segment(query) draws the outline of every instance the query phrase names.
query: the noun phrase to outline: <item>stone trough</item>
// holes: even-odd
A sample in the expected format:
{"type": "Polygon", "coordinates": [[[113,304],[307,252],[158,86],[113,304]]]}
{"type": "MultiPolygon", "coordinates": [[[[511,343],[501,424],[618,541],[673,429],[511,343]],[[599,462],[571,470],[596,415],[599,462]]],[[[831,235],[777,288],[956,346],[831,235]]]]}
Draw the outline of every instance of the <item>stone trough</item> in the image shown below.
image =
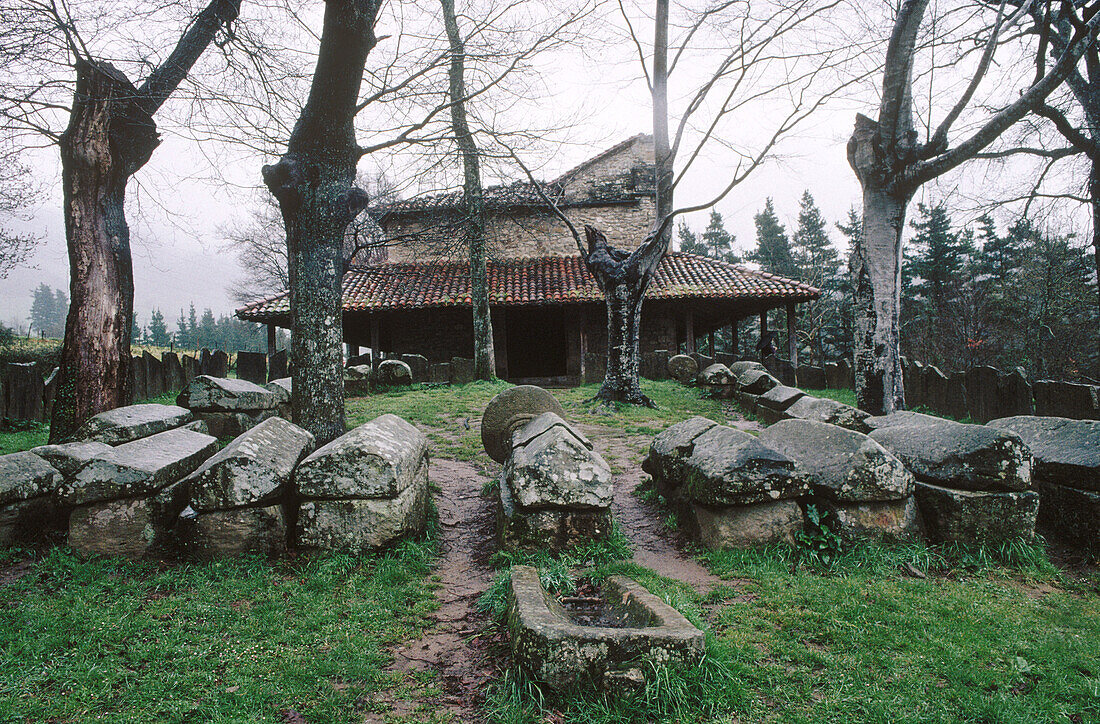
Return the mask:
{"type": "Polygon", "coordinates": [[[611,576],[602,584],[605,597],[604,625],[586,625],[581,617],[567,609],[542,586],[537,570],[528,566],[515,566],[512,571],[509,595],[508,625],[511,633],[513,661],[538,681],[558,689],[589,685],[613,691],[643,685],[645,673],[656,667],[691,664],[700,660],[704,652],[704,634],[675,609],[631,579],[621,576],[611,576]]]}

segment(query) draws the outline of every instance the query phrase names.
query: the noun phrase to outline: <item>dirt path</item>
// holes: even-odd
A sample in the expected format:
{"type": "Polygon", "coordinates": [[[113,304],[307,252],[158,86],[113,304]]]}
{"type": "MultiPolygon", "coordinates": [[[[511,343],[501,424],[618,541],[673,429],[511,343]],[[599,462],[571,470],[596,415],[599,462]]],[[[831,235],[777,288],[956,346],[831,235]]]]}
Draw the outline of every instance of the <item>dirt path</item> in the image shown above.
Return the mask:
{"type": "MultiPolygon", "coordinates": [[[[487,561],[492,552],[493,514],[491,502],[480,494],[486,477],[472,464],[447,458],[433,458],[430,467],[430,481],[439,488],[435,501],[439,511],[441,535],[440,557],[433,572],[440,582],[436,594],[441,606],[433,615],[435,622],[420,639],[394,651],[395,661],[393,669],[400,672],[433,671],[438,673],[443,699],[439,708],[453,715],[456,722],[483,722],[479,710],[487,684],[498,673],[490,651],[494,643],[489,637],[486,617],[476,610],[477,599],[491,584],[492,572],[487,561]]],[[[369,721],[386,721],[402,715],[397,703],[387,717],[369,721]]]]}
{"type": "Polygon", "coordinates": [[[591,439],[595,448],[608,462],[615,472],[613,512],[622,530],[634,545],[634,561],[666,577],[684,581],[703,594],[723,582],[685,552],[683,538],[663,524],[668,512],[659,507],[645,503],[635,494],[635,490],[648,476],[641,469],[640,464],[650,442],[649,436],[626,435],[599,425],[581,425],[584,434],[591,439]]]}

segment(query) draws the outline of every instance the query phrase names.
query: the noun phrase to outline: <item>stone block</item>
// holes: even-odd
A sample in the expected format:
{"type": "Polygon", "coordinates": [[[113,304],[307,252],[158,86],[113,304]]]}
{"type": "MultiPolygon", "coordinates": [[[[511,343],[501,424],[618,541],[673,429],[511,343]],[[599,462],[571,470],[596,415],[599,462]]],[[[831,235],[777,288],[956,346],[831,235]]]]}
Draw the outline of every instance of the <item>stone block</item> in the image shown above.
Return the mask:
{"type": "Polygon", "coordinates": [[[38,497],[53,495],[57,490],[62,480],[61,474],[38,455],[28,451],[24,451],[0,456],[0,507],[38,497]]]}
{"type": "Polygon", "coordinates": [[[148,373],[147,362],[143,356],[132,356],[130,363],[131,385],[131,398],[133,402],[139,402],[149,398],[148,383],[148,373]]]}
{"type": "Polygon", "coordinates": [[[196,559],[206,561],[246,554],[257,554],[275,557],[285,552],[287,539],[287,531],[284,511],[281,505],[203,512],[187,523],[183,537],[189,554],[196,559]]]}
{"type": "Polygon", "coordinates": [[[641,376],[653,380],[663,380],[669,378],[668,367],[668,361],[670,356],[668,350],[654,350],[654,351],[643,353],[641,363],[641,376]]]}
{"type": "Polygon", "coordinates": [[[68,509],[60,505],[51,494],[27,499],[0,506],[0,549],[18,545],[40,544],[56,533],[66,530],[68,521],[68,509]]]}
{"type": "Polygon", "coordinates": [[[758,407],[777,412],[784,412],[792,405],[801,398],[805,396],[804,392],[794,387],[781,385],[772,388],[756,398],[756,403],[758,407]]]}
{"type": "Polygon", "coordinates": [[[193,356],[184,354],[181,358],[181,368],[183,375],[183,384],[180,388],[181,392],[183,387],[189,384],[194,378],[200,374],[198,361],[193,356]]]}
{"type": "Polygon", "coordinates": [[[516,551],[544,551],[559,552],[606,537],[611,533],[613,522],[610,508],[569,509],[565,508],[545,508],[525,509],[515,506],[508,483],[502,479],[497,504],[496,519],[498,543],[502,549],[516,551]]]}
{"type": "Polygon", "coordinates": [[[85,556],[96,555],[117,556],[135,560],[160,556],[172,552],[176,546],[175,524],[187,501],[185,486],[176,483],[151,496],[104,501],[74,508],[69,521],[69,544],[78,555],[85,556]]]}
{"type": "Polygon", "coordinates": [[[173,352],[166,352],[161,355],[165,373],[166,391],[173,393],[178,393],[183,389],[186,383],[182,364],[178,355],[173,352]]]}
{"type": "Polygon", "coordinates": [[[822,422],[794,419],[776,423],[760,433],[757,439],[763,444],[790,459],[807,474],[815,495],[842,502],[875,502],[905,499],[912,495],[914,478],[901,461],[867,435],[822,422]]]}
{"type": "Polygon", "coordinates": [[[268,382],[264,387],[275,395],[278,405],[282,406],[291,404],[292,398],[293,385],[291,377],[285,377],[268,382]]]}
{"type": "Polygon", "coordinates": [[[797,400],[785,410],[786,414],[793,418],[823,422],[838,426],[858,432],[870,432],[866,421],[869,415],[861,410],[834,400],[806,395],[797,400]]]}
{"type": "Polygon", "coordinates": [[[167,382],[164,367],[162,361],[145,350],[142,355],[146,371],[147,396],[151,398],[165,394],[167,390],[167,382]]]}
{"type": "Polygon", "coordinates": [[[363,553],[389,546],[404,537],[422,533],[425,527],[429,494],[425,464],[424,474],[417,483],[406,487],[396,498],[321,500],[304,500],[299,506],[296,530],[297,545],[308,550],[343,550],[355,553],[363,553]]]}
{"type": "Polygon", "coordinates": [[[434,384],[445,384],[450,382],[451,376],[451,363],[433,363],[429,365],[429,374],[428,381],[434,384]]]}
{"type": "Polygon", "coordinates": [[[193,411],[216,412],[256,411],[274,409],[278,403],[276,395],[257,384],[245,380],[222,378],[206,375],[200,375],[193,380],[177,399],[177,404],[193,411]]]}
{"type": "Polygon", "coordinates": [[[1039,380],[1034,384],[1035,414],[1042,416],[1055,416],[1076,419],[1100,419],[1100,387],[1092,385],[1046,380],[1039,380]]]}
{"type": "Polygon", "coordinates": [[[994,490],[1021,491],[1030,488],[1032,457],[1022,439],[1016,433],[981,425],[965,424],[910,412],[901,412],[873,419],[875,428],[869,436],[901,459],[919,481],[958,490],[994,490]]]}
{"type": "Polygon", "coordinates": [[[577,434],[554,413],[546,413],[524,426],[533,428],[532,432],[518,431],[513,440],[517,442],[504,466],[503,477],[517,505],[523,508],[555,507],[562,508],[609,508],[613,495],[612,476],[609,466],[599,454],[590,449],[592,444],[577,434]]]}
{"type": "Polygon", "coordinates": [[[741,361],[737,361],[731,364],[727,365],[736,379],[749,370],[768,371],[760,362],[748,360],[741,361]]]}
{"type": "Polygon", "coordinates": [[[606,355],[589,352],[584,355],[584,380],[585,384],[597,384],[602,383],[606,376],[606,355]]]}
{"type": "Polygon", "coordinates": [[[411,372],[411,378],[413,383],[421,383],[429,381],[429,373],[428,369],[429,365],[427,358],[421,355],[415,354],[402,354],[399,359],[408,366],[411,372]]]}
{"type": "Polygon", "coordinates": [[[693,452],[695,439],[718,424],[711,420],[697,416],[671,426],[656,436],[651,444],[648,454],[642,464],[643,470],[652,476],[657,487],[664,491],[672,491],[679,487],[687,477],[687,462],[693,452]]]}
{"type": "Polygon", "coordinates": [[[29,450],[66,477],[74,475],[90,460],[96,456],[111,450],[111,446],[105,443],[92,441],[78,441],[69,443],[40,446],[29,450]]]}
{"type": "Polygon", "coordinates": [[[474,362],[472,359],[457,357],[451,358],[451,382],[454,384],[467,384],[474,381],[474,362]]]}
{"type": "Polygon", "coordinates": [[[35,363],[6,363],[6,416],[13,420],[41,421],[44,417],[45,395],[43,376],[35,363]]]}
{"type": "Polygon", "coordinates": [[[285,378],[289,376],[288,356],[285,349],[276,351],[269,359],[268,364],[268,381],[285,378]]]}
{"type": "Polygon", "coordinates": [[[234,438],[238,436],[267,419],[278,416],[280,412],[280,408],[266,410],[233,412],[199,412],[195,413],[197,420],[205,425],[208,434],[221,439],[234,438]]]}
{"type": "Polygon", "coordinates": [[[795,534],[802,530],[805,520],[803,512],[796,500],[778,500],[747,505],[729,506],[711,506],[694,503],[679,507],[683,512],[681,521],[700,544],[711,550],[751,548],[773,545],[795,545],[795,534]]]}
{"type": "Polygon", "coordinates": [[[724,365],[715,363],[703,369],[699,374],[699,382],[706,387],[712,396],[722,399],[728,399],[732,397],[735,391],[736,383],[731,371],[724,365]]]}
{"type": "Polygon", "coordinates": [[[781,385],[780,381],[768,372],[755,369],[748,369],[737,377],[737,381],[738,391],[746,394],[761,395],[767,392],[773,388],[781,385]]]}
{"type": "Polygon", "coordinates": [[[292,474],[300,459],[314,447],[314,436],[283,418],[273,417],[248,430],[204,462],[184,480],[189,486],[191,507],[198,511],[222,510],[266,504],[283,498],[288,491],[292,474]]]}
{"type": "Polygon", "coordinates": [[[230,359],[228,353],[222,350],[216,350],[211,355],[210,361],[211,369],[210,376],[220,378],[227,378],[230,366],[230,359]]]}
{"type": "Polygon", "coordinates": [[[85,422],[74,435],[75,440],[91,442],[100,442],[112,445],[119,445],[182,426],[194,419],[193,413],[183,407],[146,403],[141,403],[113,409],[97,414],[85,422]]]}
{"type": "Polygon", "coordinates": [[[804,365],[800,365],[796,371],[796,386],[805,389],[825,389],[827,386],[826,377],[824,368],[804,365]]]}
{"type": "Polygon", "coordinates": [[[1087,550],[1100,551],[1100,492],[1093,490],[1083,490],[1036,480],[1035,487],[1040,497],[1038,516],[1038,523],[1042,530],[1049,532],[1059,539],[1070,542],[1087,550]]]}
{"type": "Polygon", "coordinates": [[[1017,416],[990,421],[989,427],[1018,434],[1027,446],[1033,458],[1032,471],[1032,480],[1084,490],[1100,491],[1100,421],[1080,420],[1057,417],[1017,416]]]}
{"type": "Polygon", "coordinates": [[[186,477],[217,450],[217,441],[214,437],[187,430],[175,429],[120,445],[92,458],[76,475],[65,480],[58,491],[61,501],[70,505],[83,505],[124,498],[133,498],[149,495],[186,477]]]}
{"type": "Polygon", "coordinates": [[[610,576],[603,584],[605,597],[623,623],[621,627],[578,625],[542,586],[537,570],[529,566],[516,566],[512,570],[509,592],[508,625],[511,635],[513,660],[533,678],[549,686],[562,689],[582,685],[600,685],[616,678],[615,673],[643,663],[646,670],[695,663],[704,656],[705,636],[675,609],[634,581],[622,576],[610,576]]]}
{"type": "Polygon", "coordinates": [[[847,540],[857,540],[883,537],[905,540],[920,540],[922,529],[918,507],[913,496],[898,500],[870,502],[843,503],[825,499],[814,501],[820,510],[829,516],[828,524],[838,535],[847,540]]]}
{"type": "Polygon", "coordinates": [[[315,451],[300,463],[294,477],[299,494],[309,498],[394,498],[427,474],[427,438],[406,421],[392,414],[386,414],[359,426],[315,451]]]}
{"type": "Polygon", "coordinates": [[[259,352],[238,351],[236,357],[236,369],[238,378],[263,386],[267,381],[267,354],[259,352]]]}
{"type": "Polygon", "coordinates": [[[954,542],[970,545],[982,544],[996,545],[1012,540],[1033,538],[1040,501],[1039,495],[1035,491],[999,492],[956,490],[918,482],[915,489],[915,494],[927,537],[935,543],[954,542]]]}

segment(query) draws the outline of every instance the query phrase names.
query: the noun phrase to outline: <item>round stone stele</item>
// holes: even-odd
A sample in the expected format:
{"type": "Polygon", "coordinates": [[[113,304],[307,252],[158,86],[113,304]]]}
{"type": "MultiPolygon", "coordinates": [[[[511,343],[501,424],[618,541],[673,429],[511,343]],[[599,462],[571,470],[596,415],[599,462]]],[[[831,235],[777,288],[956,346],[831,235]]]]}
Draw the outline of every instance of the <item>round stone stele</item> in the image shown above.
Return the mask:
{"type": "Polygon", "coordinates": [[[493,460],[504,464],[511,452],[511,439],[514,432],[532,419],[546,412],[552,412],[563,418],[565,414],[561,405],[553,395],[541,387],[530,385],[520,385],[506,390],[494,397],[487,406],[482,416],[481,431],[482,442],[486,451],[493,460]]]}
{"type": "Polygon", "coordinates": [[[694,358],[686,355],[675,355],[669,359],[667,366],[670,376],[682,383],[686,384],[694,380],[699,371],[698,364],[694,358]]]}

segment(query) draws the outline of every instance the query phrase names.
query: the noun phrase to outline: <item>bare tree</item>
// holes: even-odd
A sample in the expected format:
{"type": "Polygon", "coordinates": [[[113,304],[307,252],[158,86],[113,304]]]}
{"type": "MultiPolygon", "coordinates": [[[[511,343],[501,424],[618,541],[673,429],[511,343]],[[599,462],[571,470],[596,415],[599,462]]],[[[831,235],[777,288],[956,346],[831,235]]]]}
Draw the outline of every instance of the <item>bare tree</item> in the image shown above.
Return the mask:
{"type": "Polygon", "coordinates": [[[968,136],[952,145],[948,139],[953,126],[969,105],[988,70],[1004,33],[1018,22],[1025,8],[1007,14],[1007,3],[1001,1],[982,47],[982,54],[963,92],[925,142],[919,142],[913,118],[913,77],[919,32],[929,4],[928,0],[905,0],[898,9],[886,53],[881,96],[877,121],[859,114],[848,147],[848,159],[863,189],[863,230],[852,253],[852,271],[857,313],[855,362],[857,399],[860,408],[878,415],[905,408],[898,329],[900,303],[902,240],[907,206],[918,188],[974,157],[1026,114],[1039,106],[1067,77],[1095,37],[1100,18],[1092,5],[1073,10],[1073,32],[1057,62],[1036,76],[1019,97],[1000,108],[968,136]]]}
{"type": "MultiPolygon", "coordinates": [[[[66,325],[50,438],[54,441],[67,437],[85,419],[98,412],[129,403],[129,365],[133,299],[133,278],[128,226],[125,217],[125,194],[129,179],[147,163],[160,140],[153,117],[184,80],[200,56],[222,30],[228,31],[238,14],[242,0],[212,0],[188,20],[171,53],[135,86],[123,71],[89,49],[96,40],[105,53],[119,50],[97,37],[85,38],[68,5],[45,0],[23,0],[3,10],[6,29],[0,60],[6,73],[24,74],[5,80],[0,109],[7,124],[40,134],[60,148],[66,234],[70,263],[70,310],[66,325]],[[71,106],[67,108],[54,90],[68,85],[65,77],[41,76],[37,63],[57,69],[57,57],[41,60],[48,51],[60,52],[76,71],[71,106]],[[61,133],[49,122],[64,117],[68,125],[61,133]]],[[[96,35],[111,33],[110,21],[119,22],[118,8],[92,8],[88,23],[96,35]]],[[[140,56],[133,64],[139,67],[148,60],[140,56]]],[[[130,13],[153,16],[144,8],[130,13]]]]}
{"type": "Polygon", "coordinates": [[[24,221],[28,219],[28,208],[36,201],[37,190],[31,179],[31,170],[19,162],[14,150],[0,154],[0,219],[5,225],[0,226],[0,279],[5,278],[12,269],[24,263],[33,252],[36,244],[39,240],[34,234],[17,231],[6,225],[12,221],[17,220],[24,221]]]}
{"type": "Polygon", "coordinates": [[[570,229],[582,257],[605,297],[608,317],[608,352],[606,375],[595,400],[653,406],[652,401],[642,392],[639,378],[642,301],[671,242],[671,222],[676,216],[713,207],[759,168],[802,121],[860,76],[842,78],[837,74],[856,52],[853,44],[828,43],[821,34],[838,2],[798,1],[757,6],[731,1],[711,4],[672,24],[669,0],[655,0],[652,52],[646,53],[635,27],[637,21],[621,2],[620,9],[650,92],[655,155],[656,219],[650,232],[633,251],[614,248],[600,230],[586,225],[584,242],[573,224],[526,171],[544,199],[570,229]],[[675,208],[674,192],[699,159],[721,147],[738,158],[734,171],[708,201],[675,208]],[[677,68],[691,68],[690,75],[703,78],[686,93],[686,102],[674,117],[669,106],[669,81],[677,68]],[[760,102],[782,103],[779,114],[773,105],[757,141],[731,139],[738,120],[751,119],[761,128],[760,102]],[[724,43],[724,52],[716,54],[705,40],[724,43]],[[670,27],[680,31],[673,39],[670,27]]]}

